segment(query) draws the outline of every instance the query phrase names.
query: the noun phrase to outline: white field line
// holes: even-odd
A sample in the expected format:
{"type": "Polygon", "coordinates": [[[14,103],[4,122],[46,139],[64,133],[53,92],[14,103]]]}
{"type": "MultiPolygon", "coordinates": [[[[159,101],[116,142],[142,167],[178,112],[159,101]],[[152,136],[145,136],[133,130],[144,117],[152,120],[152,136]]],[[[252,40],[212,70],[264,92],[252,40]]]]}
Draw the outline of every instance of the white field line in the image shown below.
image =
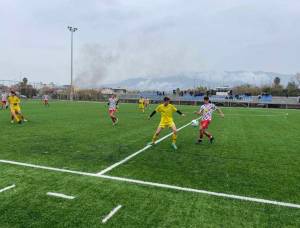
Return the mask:
{"type": "Polygon", "coordinates": [[[0,163],[2,163],[16,165],[26,167],[41,169],[53,171],[68,173],[81,175],[88,176],[97,176],[97,174],[90,173],[78,171],[74,171],[70,170],[57,168],[44,166],[31,164],[7,160],[0,160],[0,163]]]}
{"type": "Polygon", "coordinates": [[[137,180],[119,177],[109,176],[103,175],[100,177],[104,178],[121,181],[132,183],[136,183],[137,184],[150,186],[163,188],[170,189],[179,190],[177,191],[191,192],[203,194],[216,196],[225,198],[236,199],[244,201],[256,202],[259,203],[275,205],[280,206],[296,208],[300,209],[300,204],[296,204],[283,202],[264,199],[258,198],[249,197],[223,193],[209,191],[190,188],[182,187],[171,185],[152,182],[137,180]]]}
{"type": "Polygon", "coordinates": [[[7,187],[6,187],[2,189],[0,189],[0,193],[1,193],[8,190],[16,187],[16,185],[12,185],[7,187]]]}
{"type": "Polygon", "coordinates": [[[69,196],[61,193],[47,192],[48,197],[49,196],[52,196],[60,198],[68,199],[72,199],[76,198],[73,196],[69,196]]]}
{"type": "Polygon", "coordinates": [[[75,174],[79,175],[95,177],[118,181],[130,183],[161,188],[177,190],[178,191],[198,193],[208,195],[216,196],[225,198],[236,199],[243,201],[258,202],[256,203],[269,204],[279,206],[287,207],[296,208],[300,209],[300,204],[297,204],[277,201],[257,198],[236,195],[223,193],[214,192],[203,190],[196,189],[177,186],[171,185],[152,182],[138,180],[119,177],[110,176],[104,175],[99,175],[92,173],[82,172],[69,170],[50,167],[18,162],[5,160],[0,160],[0,163],[10,164],[34,168],[47,170],[59,172],[75,174]]]}
{"type": "MultiPolygon", "coordinates": [[[[98,175],[102,175],[121,165],[134,157],[145,151],[151,147],[153,146],[151,145],[147,145],[147,146],[132,154],[120,161],[112,165],[97,173],[98,175]]],[[[234,114],[225,114],[225,119],[226,117],[227,116],[246,116],[255,117],[259,116],[264,117],[285,116],[289,115],[288,114],[287,112],[286,114],[280,115],[281,114],[275,115],[252,115],[234,114]]],[[[169,137],[173,134],[171,133],[170,133],[156,141],[155,145],[156,144],[160,143],[160,142],[169,137]]],[[[179,131],[188,126],[192,123],[190,121],[188,124],[184,125],[176,130],[179,131]]],[[[197,118],[198,121],[201,118],[197,118]]]]}
{"type": "Polygon", "coordinates": [[[115,215],[119,209],[120,210],[122,207],[122,205],[119,205],[111,211],[102,221],[103,224],[107,222],[113,215],[114,217],[114,213],[115,215]]]}
{"type": "MultiPolygon", "coordinates": [[[[102,175],[110,171],[118,166],[119,166],[124,163],[136,156],[148,149],[152,147],[152,145],[148,145],[138,151],[132,154],[120,161],[112,165],[97,173],[97,175],[102,175]]],[[[173,134],[172,132],[159,139],[154,143],[157,144],[164,140],[165,139],[171,136],[173,134]]],[[[177,129],[177,131],[179,131],[183,129],[191,124],[191,120],[190,122],[177,129]]],[[[201,118],[196,118],[199,119],[201,118]]]]}

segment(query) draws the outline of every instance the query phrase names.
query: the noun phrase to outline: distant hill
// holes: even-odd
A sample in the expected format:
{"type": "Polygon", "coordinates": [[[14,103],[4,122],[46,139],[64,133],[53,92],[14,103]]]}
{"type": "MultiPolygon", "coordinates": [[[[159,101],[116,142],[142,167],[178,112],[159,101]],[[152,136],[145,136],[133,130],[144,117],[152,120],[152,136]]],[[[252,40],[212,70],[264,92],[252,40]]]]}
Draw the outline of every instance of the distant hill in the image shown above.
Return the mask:
{"type": "Polygon", "coordinates": [[[227,85],[228,86],[233,86],[245,84],[260,85],[271,85],[275,77],[279,77],[281,80],[281,84],[286,85],[289,81],[293,79],[294,75],[292,74],[284,74],[269,72],[257,71],[253,72],[247,71],[226,71],[224,72],[202,72],[186,74],[178,75],[167,76],[148,78],[138,77],[125,80],[116,83],[105,85],[111,87],[120,87],[129,89],[150,90],[172,90],[177,88],[184,89],[192,88],[195,86],[206,86],[210,88],[227,85]]]}

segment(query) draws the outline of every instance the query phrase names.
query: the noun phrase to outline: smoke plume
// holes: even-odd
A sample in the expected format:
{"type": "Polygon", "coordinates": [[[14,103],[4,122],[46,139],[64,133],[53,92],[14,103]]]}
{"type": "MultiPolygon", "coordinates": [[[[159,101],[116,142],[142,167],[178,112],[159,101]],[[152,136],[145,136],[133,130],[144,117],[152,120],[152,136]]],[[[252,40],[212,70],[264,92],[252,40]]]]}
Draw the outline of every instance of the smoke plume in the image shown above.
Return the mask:
{"type": "Polygon", "coordinates": [[[112,65],[116,63],[119,58],[118,54],[112,52],[112,50],[98,44],[87,44],[83,46],[80,55],[79,66],[79,70],[76,76],[75,81],[75,85],[79,87],[90,88],[96,87],[100,85],[108,76],[108,72],[112,65]]]}

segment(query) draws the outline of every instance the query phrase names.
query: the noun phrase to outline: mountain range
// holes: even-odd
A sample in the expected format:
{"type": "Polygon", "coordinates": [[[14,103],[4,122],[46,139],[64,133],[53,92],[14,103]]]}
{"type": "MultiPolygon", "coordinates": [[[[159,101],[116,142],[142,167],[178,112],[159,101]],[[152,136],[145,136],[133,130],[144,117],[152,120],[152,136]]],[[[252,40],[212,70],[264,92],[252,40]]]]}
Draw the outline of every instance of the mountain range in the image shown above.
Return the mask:
{"type": "Polygon", "coordinates": [[[282,85],[287,85],[288,82],[292,80],[295,75],[291,74],[285,74],[269,72],[257,71],[231,71],[217,72],[211,71],[209,72],[203,72],[189,73],[156,77],[138,77],[125,80],[115,83],[108,84],[104,86],[116,88],[123,88],[133,90],[162,90],[169,91],[177,88],[184,89],[189,89],[200,86],[204,86],[210,88],[214,88],[220,86],[229,86],[231,87],[239,85],[248,84],[259,86],[264,85],[271,85],[275,77],[280,77],[282,85]]]}

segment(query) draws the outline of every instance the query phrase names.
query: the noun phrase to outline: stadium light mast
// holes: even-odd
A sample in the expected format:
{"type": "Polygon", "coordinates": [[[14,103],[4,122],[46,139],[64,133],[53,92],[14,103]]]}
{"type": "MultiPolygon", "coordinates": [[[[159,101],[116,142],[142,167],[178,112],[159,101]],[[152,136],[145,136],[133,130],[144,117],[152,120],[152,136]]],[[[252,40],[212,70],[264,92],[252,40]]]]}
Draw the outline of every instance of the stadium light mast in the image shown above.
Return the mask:
{"type": "Polygon", "coordinates": [[[71,73],[70,92],[70,99],[72,102],[74,93],[73,80],[73,33],[78,30],[78,28],[70,26],[68,26],[68,29],[71,33],[71,71],[70,69],[71,73]]]}

